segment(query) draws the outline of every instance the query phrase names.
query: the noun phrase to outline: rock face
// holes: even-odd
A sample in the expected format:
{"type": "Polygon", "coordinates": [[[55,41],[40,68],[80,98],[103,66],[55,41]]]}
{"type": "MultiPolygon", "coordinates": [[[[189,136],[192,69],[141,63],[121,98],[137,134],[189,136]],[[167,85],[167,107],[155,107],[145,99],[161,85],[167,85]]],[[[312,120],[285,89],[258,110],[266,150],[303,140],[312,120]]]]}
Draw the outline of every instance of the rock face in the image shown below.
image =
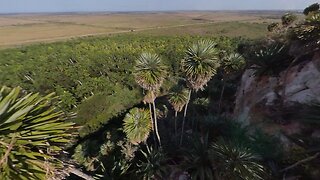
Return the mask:
{"type": "MultiPolygon", "coordinates": [[[[272,117],[273,111],[265,107],[276,107],[281,99],[282,107],[288,107],[296,102],[303,103],[320,102],[320,52],[317,52],[312,58],[304,60],[303,62],[290,68],[286,71],[280,73],[279,77],[262,77],[258,78],[253,76],[253,70],[246,70],[242,77],[241,84],[238,90],[236,99],[235,116],[245,125],[253,124],[258,125],[263,123],[266,116],[272,117]]],[[[293,123],[284,125],[282,125],[275,123],[269,123],[268,125],[264,124],[263,127],[264,130],[273,134],[274,133],[281,129],[286,131],[290,134],[294,133],[299,130],[299,125],[293,123]]]]}

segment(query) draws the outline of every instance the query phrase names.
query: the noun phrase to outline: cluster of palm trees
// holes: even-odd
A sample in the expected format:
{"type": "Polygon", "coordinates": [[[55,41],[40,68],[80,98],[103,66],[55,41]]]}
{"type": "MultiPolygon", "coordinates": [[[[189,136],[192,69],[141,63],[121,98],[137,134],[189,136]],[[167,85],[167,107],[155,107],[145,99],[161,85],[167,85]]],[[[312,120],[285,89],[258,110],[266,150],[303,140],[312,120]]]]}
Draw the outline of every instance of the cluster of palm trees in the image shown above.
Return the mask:
{"type": "MultiPolygon", "coordinates": [[[[192,91],[196,92],[204,89],[208,82],[216,73],[219,66],[220,66],[219,51],[216,47],[216,43],[209,40],[203,40],[195,43],[187,49],[185,58],[182,59],[180,64],[182,73],[184,77],[187,87],[179,87],[170,93],[168,99],[175,112],[175,133],[177,130],[177,114],[184,109],[183,120],[181,130],[180,146],[182,144],[186,118],[187,116],[188,105],[190,100],[192,91]]],[[[136,82],[146,91],[144,101],[145,103],[149,104],[149,109],[150,115],[145,117],[151,122],[152,128],[157,138],[160,148],[161,146],[161,141],[158,129],[157,112],[155,100],[160,89],[168,73],[167,68],[162,62],[160,58],[157,54],[149,53],[142,53],[140,57],[136,61],[134,69],[134,74],[136,82]]],[[[143,126],[138,126],[140,120],[142,122],[141,115],[133,114],[131,113],[140,113],[144,110],[131,112],[126,116],[124,130],[126,133],[129,140],[139,143],[145,141],[149,133],[149,132],[142,130],[147,127],[147,125],[143,126]],[[134,132],[140,133],[143,132],[147,133],[147,136],[145,135],[137,141],[136,136],[132,134],[134,132]]]]}

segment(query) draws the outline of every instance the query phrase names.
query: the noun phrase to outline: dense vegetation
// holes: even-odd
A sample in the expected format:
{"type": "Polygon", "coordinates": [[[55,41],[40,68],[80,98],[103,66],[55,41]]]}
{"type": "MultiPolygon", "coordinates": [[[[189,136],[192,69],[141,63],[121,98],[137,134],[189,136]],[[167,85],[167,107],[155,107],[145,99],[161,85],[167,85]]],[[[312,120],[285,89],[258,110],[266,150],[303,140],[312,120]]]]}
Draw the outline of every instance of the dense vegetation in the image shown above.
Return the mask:
{"type": "MultiPolygon", "coordinates": [[[[41,163],[51,162],[54,167],[61,168],[64,160],[85,172],[87,178],[104,179],[176,179],[180,177],[197,180],[216,179],[284,179],[288,175],[297,175],[312,179],[318,175],[316,158],[319,154],[318,138],[300,142],[308,135],[304,134],[299,137],[290,137],[299,144],[296,148],[286,152],[276,136],[268,135],[257,127],[245,127],[236,121],[232,115],[236,90],[242,73],[245,68],[253,69],[256,77],[276,76],[298,62],[300,57],[317,51],[319,46],[319,7],[315,5],[304,11],[307,19],[294,25],[295,16],[291,14],[283,15],[282,24],[272,24],[267,28],[274,33],[267,40],[251,41],[239,38],[180,36],[176,37],[127,35],[80,39],[64,42],[41,45],[33,45],[16,49],[9,49],[0,51],[0,84],[11,87],[20,86],[26,91],[21,93],[19,89],[14,89],[8,96],[7,89],[0,90],[0,132],[0,146],[7,146],[8,151],[0,149],[0,166],[5,178],[25,179],[29,176],[34,179],[44,179],[47,174],[41,163]],[[67,150],[70,154],[62,158],[53,154],[48,160],[43,148],[53,148],[53,152],[62,150],[61,142],[70,142],[67,150]],[[36,144],[21,140],[22,148],[10,145],[14,140],[17,144],[27,128],[40,135],[27,134],[36,144]],[[297,55],[289,52],[290,47],[295,42],[309,50],[297,55]],[[74,142],[70,140],[72,133],[66,135],[64,130],[73,129],[74,122],[78,127],[79,136],[74,142]],[[58,100],[38,95],[25,95],[25,92],[39,92],[43,95],[53,92],[60,96],[58,100]],[[28,167],[23,169],[24,177],[17,174],[15,166],[28,167]],[[300,160],[310,155],[308,163],[294,165],[300,160]],[[71,112],[77,112],[77,116],[73,119],[63,117],[71,112]],[[56,107],[50,110],[49,101],[53,101],[56,107]],[[16,163],[5,166],[4,160],[16,163]],[[39,163],[23,164],[31,162],[35,158],[39,163]],[[13,118],[9,116],[16,117],[16,123],[11,123],[13,118]],[[37,128],[47,129],[39,133],[37,128]],[[61,133],[59,136],[50,133],[61,133]],[[7,152],[14,154],[9,157],[7,152]]],[[[299,105],[300,112],[287,112],[292,116],[297,116],[308,128],[319,127],[319,104],[299,105]]],[[[79,177],[69,176],[69,180],[79,177]]]]}
{"type": "MultiPolygon", "coordinates": [[[[134,80],[133,71],[133,64],[140,54],[145,51],[158,53],[169,68],[167,79],[160,92],[167,92],[172,85],[176,81],[175,77],[179,72],[179,62],[182,58],[187,45],[201,37],[162,37],[128,36],[120,36],[100,38],[89,38],[81,40],[43,45],[34,45],[25,47],[18,49],[9,49],[0,51],[0,72],[6,72],[1,75],[0,80],[0,84],[11,87],[20,86],[27,91],[32,92],[39,92],[43,94],[54,92],[61,98],[61,109],[68,111],[76,108],[78,113],[78,117],[75,122],[81,125],[86,125],[80,133],[88,134],[96,130],[109,119],[115,116],[129,108],[140,103],[143,96],[134,80]]],[[[233,47],[236,41],[226,38],[210,38],[221,41],[220,45],[222,49],[233,47]]]]}

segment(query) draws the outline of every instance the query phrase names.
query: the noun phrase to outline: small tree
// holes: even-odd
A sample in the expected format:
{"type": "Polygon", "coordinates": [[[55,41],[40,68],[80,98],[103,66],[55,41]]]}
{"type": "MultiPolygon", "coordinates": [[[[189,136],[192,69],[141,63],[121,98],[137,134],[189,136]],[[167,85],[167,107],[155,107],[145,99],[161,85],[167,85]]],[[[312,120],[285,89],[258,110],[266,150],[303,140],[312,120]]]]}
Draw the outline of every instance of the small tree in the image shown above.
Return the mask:
{"type": "Polygon", "coordinates": [[[222,73],[222,80],[223,84],[220,96],[219,103],[219,114],[221,109],[221,104],[225,88],[227,78],[233,73],[241,70],[245,65],[245,60],[240,54],[236,53],[233,53],[229,55],[225,55],[224,58],[223,56],[221,61],[222,73]]]}
{"type": "Polygon", "coordinates": [[[182,144],[184,129],[185,120],[187,112],[188,104],[190,100],[192,89],[196,92],[199,90],[203,90],[212,76],[216,74],[218,66],[220,66],[219,61],[219,52],[214,42],[208,40],[199,41],[188,48],[186,52],[186,56],[181,62],[181,68],[186,78],[187,84],[189,88],[188,100],[185,106],[184,116],[183,120],[182,129],[182,133],[180,141],[180,144],[182,144]]]}

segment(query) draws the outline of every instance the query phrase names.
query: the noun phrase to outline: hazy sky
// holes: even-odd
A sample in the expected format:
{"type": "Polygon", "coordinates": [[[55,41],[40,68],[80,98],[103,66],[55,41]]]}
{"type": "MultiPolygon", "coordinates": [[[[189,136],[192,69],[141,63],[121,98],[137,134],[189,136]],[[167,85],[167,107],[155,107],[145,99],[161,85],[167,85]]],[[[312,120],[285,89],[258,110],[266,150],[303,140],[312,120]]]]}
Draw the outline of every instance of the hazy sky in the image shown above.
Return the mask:
{"type": "Polygon", "coordinates": [[[168,10],[254,10],[256,9],[263,10],[292,9],[302,9],[311,4],[320,1],[318,0],[0,0],[0,13],[29,12],[61,12],[84,11],[137,11],[168,10]]]}

